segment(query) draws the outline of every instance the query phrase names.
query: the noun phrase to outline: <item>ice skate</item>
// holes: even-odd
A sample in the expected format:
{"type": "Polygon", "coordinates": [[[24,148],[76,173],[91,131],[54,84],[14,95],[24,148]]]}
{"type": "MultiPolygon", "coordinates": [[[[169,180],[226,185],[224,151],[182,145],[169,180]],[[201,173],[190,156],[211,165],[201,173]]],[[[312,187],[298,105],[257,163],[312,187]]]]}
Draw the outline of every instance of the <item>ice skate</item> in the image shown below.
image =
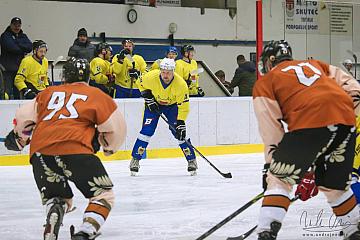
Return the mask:
{"type": "Polygon", "coordinates": [[[197,164],[196,159],[194,159],[189,161],[188,162],[188,167],[187,171],[189,172],[191,176],[195,176],[197,174],[196,171],[198,167],[197,168],[197,164]]]}
{"type": "Polygon", "coordinates": [[[270,226],[271,227],[270,231],[264,231],[259,233],[258,236],[258,240],[276,240],[277,234],[279,231],[281,227],[281,223],[274,221],[273,221],[270,226]]]}
{"type": "Polygon", "coordinates": [[[80,231],[76,233],[73,232],[75,232],[75,228],[72,224],[70,228],[71,240],[92,240],[99,236],[100,234],[101,233],[94,234],[91,236],[88,234],[82,231],[80,231]]]}
{"type": "Polygon", "coordinates": [[[55,198],[51,200],[53,201],[48,203],[48,207],[50,207],[50,208],[47,212],[47,216],[44,233],[44,240],[57,240],[60,227],[62,224],[62,222],[64,214],[64,206],[65,202],[61,199],[59,198],[55,198]]]}
{"type": "Polygon", "coordinates": [[[130,161],[130,165],[129,167],[131,172],[131,176],[136,176],[136,175],[138,172],[140,167],[139,162],[139,160],[132,158],[131,163],[130,161]]]}

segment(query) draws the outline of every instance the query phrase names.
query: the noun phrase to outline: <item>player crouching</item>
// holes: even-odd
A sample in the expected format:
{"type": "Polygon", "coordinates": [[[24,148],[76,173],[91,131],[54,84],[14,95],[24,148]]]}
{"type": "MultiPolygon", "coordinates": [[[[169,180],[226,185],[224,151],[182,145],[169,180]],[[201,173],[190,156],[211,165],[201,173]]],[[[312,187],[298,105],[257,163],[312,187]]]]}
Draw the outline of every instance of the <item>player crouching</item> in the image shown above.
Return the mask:
{"type": "Polygon", "coordinates": [[[185,121],[189,112],[189,91],[185,82],[178,74],[174,73],[175,67],[175,62],[173,59],[165,58],[160,63],[160,70],[153,70],[149,72],[140,79],[137,82],[141,94],[145,101],[145,105],[142,128],[132,150],[132,159],[130,163],[130,170],[133,176],[139,171],[139,163],[148,145],[150,139],[153,135],[155,131],[161,114],[165,115],[169,123],[175,127],[176,131],[171,131],[174,136],[178,141],[179,145],[185,156],[188,162],[188,172],[195,176],[197,167],[196,157],[193,148],[186,143],[186,130],[185,121]]]}
{"type": "Polygon", "coordinates": [[[76,186],[89,201],[83,216],[83,222],[76,233],[72,232],[71,240],[84,240],[95,239],[108,216],[114,203],[113,184],[100,160],[94,153],[102,146],[105,155],[110,155],[116,151],[124,141],[126,130],[126,124],[115,102],[107,95],[97,88],[88,86],[90,70],[86,59],[72,59],[66,62],[63,69],[65,84],[48,88],[39,93],[35,99],[19,108],[16,113],[15,126],[5,139],[5,146],[10,150],[21,151],[25,145],[30,144],[30,159],[33,169],[33,174],[43,202],[46,207],[47,216],[44,233],[44,240],[57,240],[64,214],[72,210],[72,201],[73,193],[68,181],[74,182],[76,186]],[[30,137],[32,132],[31,143],[30,137]]]}

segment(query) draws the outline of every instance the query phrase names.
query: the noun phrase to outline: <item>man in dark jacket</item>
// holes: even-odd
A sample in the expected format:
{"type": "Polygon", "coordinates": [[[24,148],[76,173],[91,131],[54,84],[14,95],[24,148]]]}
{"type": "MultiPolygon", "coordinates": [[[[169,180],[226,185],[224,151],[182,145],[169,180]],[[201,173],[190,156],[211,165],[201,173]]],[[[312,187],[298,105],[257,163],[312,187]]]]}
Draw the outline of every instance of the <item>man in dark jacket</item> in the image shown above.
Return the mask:
{"type": "Polygon", "coordinates": [[[80,28],[77,35],[78,36],[75,40],[73,44],[69,49],[68,54],[68,56],[77,58],[81,58],[86,59],[90,62],[95,56],[95,47],[93,44],[92,45],[88,39],[87,32],[85,28],[80,28]]]}
{"type": "Polygon", "coordinates": [[[26,34],[22,32],[21,25],[22,23],[20,18],[14,17],[11,21],[10,25],[2,34],[0,40],[1,49],[0,64],[4,67],[5,71],[3,72],[5,85],[5,92],[9,95],[10,99],[19,99],[19,93],[14,84],[14,79],[18,70],[21,61],[27,53],[32,52],[32,43],[29,39],[26,34]]]}
{"type": "Polygon", "coordinates": [[[230,85],[231,88],[238,87],[239,89],[239,96],[252,96],[252,89],[256,79],[256,68],[254,63],[249,61],[246,61],[245,57],[242,55],[238,55],[237,60],[238,66],[239,66],[236,70],[233,78],[230,85]]]}

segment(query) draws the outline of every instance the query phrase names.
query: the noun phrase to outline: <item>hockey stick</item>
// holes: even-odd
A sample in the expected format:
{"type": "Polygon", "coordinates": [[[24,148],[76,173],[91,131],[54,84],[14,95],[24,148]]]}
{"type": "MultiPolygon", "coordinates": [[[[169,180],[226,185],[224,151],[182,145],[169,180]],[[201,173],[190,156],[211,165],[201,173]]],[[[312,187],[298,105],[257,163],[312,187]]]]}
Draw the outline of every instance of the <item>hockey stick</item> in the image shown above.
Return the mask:
{"type": "MultiPolygon", "coordinates": [[[[249,230],[243,234],[239,236],[235,237],[229,237],[225,240],[243,240],[247,238],[249,236],[254,232],[258,225],[257,225],[253,227],[249,230]]],[[[295,196],[295,197],[291,199],[291,203],[295,201],[299,198],[299,196],[295,196]]]]}
{"type": "Polygon", "coordinates": [[[51,63],[51,74],[52,86],[54,86],[54,68],[56,64],[64,58],[64,57],[60,55],[61,56],[58,56],[56,60],[51,63]]]}
{"type": "MultiPolygon", "coordinates": [[[[228,173],[224,173],[222,172],[212,163],[197,149],[191,144],[189,140],[185,139],[185,142],[191,147],[205,160],[220,174],[224,177],[227,178],[232,178],[232,174],[230,172],[228,173]]],[[[169,126],[172,131],[176,132],[176,130],[175,128],[162,113],[158,112],[160,116],[169,126]]]]}
{"type": "Polygon", "coordinates": [[[5,142],[5,138],[0,138],[0,142],[5,142]]]}
{"type": "Polygon", "coordinates": [[[190,74],[191,76],[199,74],[204,72],[204,69],[202,68],[197,68],[199,69],[195,69],[190,72],[190,74]]]}
{"type": "MultiPolygon", "coordinates": [[[[130,54],[126,54],[125,56],[132,64],[132,68],[135,69],[135,62],[133,58],[130,54]]],[[[130,91],[129,95],[130,99],[132,97],[133,85],[133,78],[131,78],[130,87],[130,91]]]]}
{"type": "Polygon", "coordinates": [[[264,191],[256,196],[248,202],[233,213],[217,224],[209,230],[196,239],[197,240],[202,240],[209,236],[210,235],[224,225],[235,217],[242,212],[255,203],[259,200],[264,196],[264,191]]]}
{"type": "Polygon", "coordinates": [[[357,58],[356,54],[352,51],[351,50],[347,50],[347,51],[351,56],[352,54],[353,59],[354,58],[355,63],[355,67],[354,76],[355,74],[354,78],[357,79],[356,76],[357,78],[357,73],[356,75],[357,69],[357,58]]]}

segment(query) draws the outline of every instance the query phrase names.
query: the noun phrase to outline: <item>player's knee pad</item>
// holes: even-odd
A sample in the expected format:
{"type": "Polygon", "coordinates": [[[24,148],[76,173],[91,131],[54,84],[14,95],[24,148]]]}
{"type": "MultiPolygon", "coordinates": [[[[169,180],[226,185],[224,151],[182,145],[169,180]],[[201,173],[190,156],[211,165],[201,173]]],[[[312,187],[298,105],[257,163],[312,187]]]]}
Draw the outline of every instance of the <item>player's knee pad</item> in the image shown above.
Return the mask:
{"type": "Polygon", "coordinates": [[[288,192],[290,192],[292,189],[292,185],[288,184],[290,183],[285,182],[280,179],[276,177],[272,174],[269,171],[267,174],[267,180],[266,178],[267,184],[267,190],[276,189],[282,189],[288,192]]]}

